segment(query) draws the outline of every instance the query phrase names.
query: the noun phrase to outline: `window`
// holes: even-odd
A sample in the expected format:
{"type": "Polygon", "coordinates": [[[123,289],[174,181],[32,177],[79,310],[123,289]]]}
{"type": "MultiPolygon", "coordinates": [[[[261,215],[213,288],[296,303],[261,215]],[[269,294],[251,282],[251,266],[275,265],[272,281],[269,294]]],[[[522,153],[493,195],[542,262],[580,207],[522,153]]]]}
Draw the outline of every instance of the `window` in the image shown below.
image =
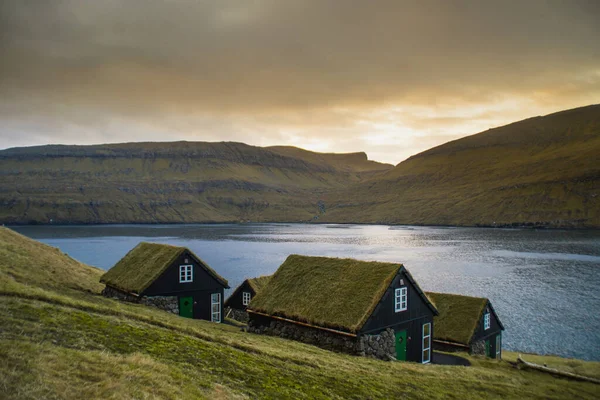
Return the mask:
{"type": "Polygon", "coordinates": [[[484,314],[484,330],[486,330],[490,328],[490,314],[489,312],[484,314]]]}
{"type": "Polygon", "coordinates": [[[422,363],[429,363],[431,358],[431,323],[425,323],[422,328],[423,335],[422,336],[422,363]]]}
{"type": "Polygon", "coordinates": [[[221,321],[221,294],[219,293],[215,293],[211,294],[211,321],[214,322],[220,323],[221,321]]]}
{"type": "Polygon", "coordinates": [[[498,334],[496,337],[496,359],[500,359],[501,357],[501,334],[498,334]]]}
{"type": "Polygon", "coordinates": [[[250,303],[251,297],[251,293],[249,292],[243,292],[242,295],[243,305],[246,306],[250,303]]]}
{"type": "Polygon", "coordinates": [[[181,265],[180,268],[179,282],[181,283],[192,282],[193,280],[193,275],[192,277],[193,270],[193,266],[191,265],[181,265]]]}
{"type": "Polygon", "coordinates": [[[403,287],[395,289],[395,312],[399,312],[407,310],[407,289],[406,287],[403,287]]]}

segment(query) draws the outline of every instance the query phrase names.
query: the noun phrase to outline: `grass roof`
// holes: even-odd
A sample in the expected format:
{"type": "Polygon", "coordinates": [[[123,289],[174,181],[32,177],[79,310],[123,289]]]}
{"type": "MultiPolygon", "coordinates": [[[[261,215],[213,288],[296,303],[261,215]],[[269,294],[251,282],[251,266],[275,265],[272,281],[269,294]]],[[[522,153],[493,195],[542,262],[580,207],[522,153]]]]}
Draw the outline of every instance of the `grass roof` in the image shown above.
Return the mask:
{"type": "Polygon", "coordinates": [[[227,281],[221,277],[205,263],[196,256],[188,249],[184,247],[180,247],[164,244],[142,242],[128,253],[113,267],[102,276],[100,281],[111,286],[128,292],[140,294],[146,289],[184,252],[189,252],[203,268],[216,279],[228,287],[227,281]]]}
{"type": "Polygon", "coordinates": [[[272,277],[268,285],[251,300],[250,309],[256,311],[304,322],[319,326],[353,332],[360,330],[391,283],[393,279],[403,266],[399,264],[361,261],[352,259],[347,259],[290,255],[272,277]]]}
{"type": "Polygon", "coordinates": [[[267,275],[269,276],[261,276],[253,278],[247,279],[248,283],[253,290],[257,293],[258,293],[268,284],[272,277],[272,275],[267,275]]]}
{"type": "Polygon", "coordinates": [[[439,312],[438,316],[434,317],[434,339],[448,341],[467,345],[468,346],[482,316],[484,309],[488,303],[488,299],[461,295],[441,293],[426,292],[426,294],[433,303],[439,312]]]}

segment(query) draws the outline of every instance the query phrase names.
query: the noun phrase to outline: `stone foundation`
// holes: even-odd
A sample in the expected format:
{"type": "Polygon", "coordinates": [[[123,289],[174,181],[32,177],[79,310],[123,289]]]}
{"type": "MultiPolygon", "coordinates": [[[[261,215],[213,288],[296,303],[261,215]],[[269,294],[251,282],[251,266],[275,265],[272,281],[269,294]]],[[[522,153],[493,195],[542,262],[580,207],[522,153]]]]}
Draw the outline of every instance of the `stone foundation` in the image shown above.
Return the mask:
{"type": "Polygon", "coordinates": [[[395,360],[395,338],[393,330],[388,329],[376,335],[364,335],[357,337],[353,337],[322,330],[315,328],[307,327],[288,322],[271,319],[266,317],[251,315],[248,324],[248,332],[276,336],[318,346],[328,350],[362,356],[367,356],[377,358],[383,360],[395,360]]]}
{"type": "Polygon", "coordinates": [[[384,360],[396,360],[395,336],[395,332],[389,328],[376,335],[364,335],[360,336],[358,345],[359,351],[359,355],[364,355],[373,357],[384,360]]]}
{"type": "Polygon", "coordinates": [[[248,323],[249,319],[248,313],[246,311],[227,307],[225,311],[225,315],[228,315],[230,319],[231,318],[237,321],[244,323],[248,323]]]}
{"type": "Polygon", "coordinates": [[[479,341],[473,342],[470,347],[470,349],[469,353],[475,355],[486,355],[486,353],[485,340],[481,340],[479,341]]]}
{"type": "Polygon", "coordinates": [[[141,304],[158,308],[171,313],[179,315],[178,299],[177,296],[135,296],[121,291],[108,286],[101,292],[103,296],[124,301],[141,304]]]}

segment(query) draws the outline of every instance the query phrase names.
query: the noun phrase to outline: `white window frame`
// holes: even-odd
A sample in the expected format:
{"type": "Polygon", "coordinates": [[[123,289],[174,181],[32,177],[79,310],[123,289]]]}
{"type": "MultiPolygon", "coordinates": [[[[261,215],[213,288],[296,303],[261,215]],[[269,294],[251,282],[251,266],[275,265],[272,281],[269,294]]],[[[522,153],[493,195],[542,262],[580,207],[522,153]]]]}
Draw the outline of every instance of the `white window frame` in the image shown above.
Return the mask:
{"type": "Polygon", "coordinates": [[[500,359],[501,358],[501,354],[502,340],[501,333],[499,333],[496,337],[496,359],[500,359]]]}
{"type": "Polygon", "coordinates": [[[407,310],[407,287],[405,286],[403,287],[397,288],[395,289],[394,304],[395,313],[405,311],[407,310]]]}
{"type": "Polygon", "coordinates": [[[250,305],[249,304],[251,300],[251,292],[243,292],[242,295],[242,302],[244,306],[250,305]]]}
{"type": "Polygon", "coordinates": [[[486,330],[490,329],[491,325],[491,320],[490,313],[488,312],[484,314],[484,330],[486,330]]]}
{"type": "Polygon", "coordinates": [[[186,283],[193,282],[193,265],[180,265],[179,274],[179,282],[182,283],[186,283]]]}
{"type": "Polygon", "coordinates": [[[431,336],[432,338],[431,331],[431,323],[427,323],[422,325],[422,363],[425,364],[430,362],[431,360],[431,342],[432,344],[431,336]],[[425,339],[428,338],[429,343],[429,347],[425,347],[425,339]],[[428,326],[428,335],[425,335],[425,327],[428,326]],[[425,353],[427,350],[427,359],[425,359],[425,353]]]}
{"type": "Polygon", "coordinates": [[[211,321],[213,322],[220,323],[221,321],[221,293],[212,293],[211,296],[211,321]],[[218,310],[216,311],[215,312],[214,308],[216,304],[218,306],[218,310]],[[215,302],[215,297],[213,296],[217,296],[215,302]]]}

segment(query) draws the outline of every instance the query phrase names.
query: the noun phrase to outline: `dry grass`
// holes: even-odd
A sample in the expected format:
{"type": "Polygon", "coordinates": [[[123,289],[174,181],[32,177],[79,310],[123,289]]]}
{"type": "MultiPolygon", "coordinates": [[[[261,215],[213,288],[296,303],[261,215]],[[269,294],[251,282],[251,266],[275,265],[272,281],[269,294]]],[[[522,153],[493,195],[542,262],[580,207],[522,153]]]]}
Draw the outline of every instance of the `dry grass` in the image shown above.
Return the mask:
{"type": "Polygon", "coordinates": [[[434,317],[434,339],[449,341],[468,345],[482,316],[483,311],[487,303],[487,299],[460,295],[441,293],[426,292],[426,294],[438,310],[439,315],[434,317]]]}
{"type": "MultiPolygon", "coordinates": [[[[87,275],[90,282],[80,282],[80,287],[73,286],[72,275],[96,270],[78,263],[73,265],[65,255],[55,258],[55,250],[48,246],[37,246],[32,240],[4,231],[2,237],[12,237],[12,242],[0,241],[0,397],[14,399],[92,399],[275,398],[347,399],[386,398],[444,399],[515,398],[550,399],[596,398],[598,385],[561,379],[541,373],[517,370],[506,362],[466,356],[474,364],[470,368],[387,362],[335,353],[300,343],[267,336],[249,334],[230,326],[183,318],[151,308],[107,299],[93,293],[99,273],[78,275],[82,279],[87,275]],[[31,260],[56,260],[54,281],[40,281],[38,268],[31,260]],[[14,254],[18,254],[21,275],[17,278],[7,273],[14,254]],[[38,251],[28,255],[26,249],[38,251]]],[[[597,369],[597,363],[577,362],[577,369],[597,369]]],[[[563,360],[567,365],[575,360],[563,360]]]]}
{"type": "Polygon", "coordinates": [[[347,259],[290,255],[272,277],[268,285],[252,299],[249,308],[256,311],[285,317],[326,327],[354,332],[358,331],[366,321],[383,294],[402,267],[402,264],[371,262],[347,259]]]}

